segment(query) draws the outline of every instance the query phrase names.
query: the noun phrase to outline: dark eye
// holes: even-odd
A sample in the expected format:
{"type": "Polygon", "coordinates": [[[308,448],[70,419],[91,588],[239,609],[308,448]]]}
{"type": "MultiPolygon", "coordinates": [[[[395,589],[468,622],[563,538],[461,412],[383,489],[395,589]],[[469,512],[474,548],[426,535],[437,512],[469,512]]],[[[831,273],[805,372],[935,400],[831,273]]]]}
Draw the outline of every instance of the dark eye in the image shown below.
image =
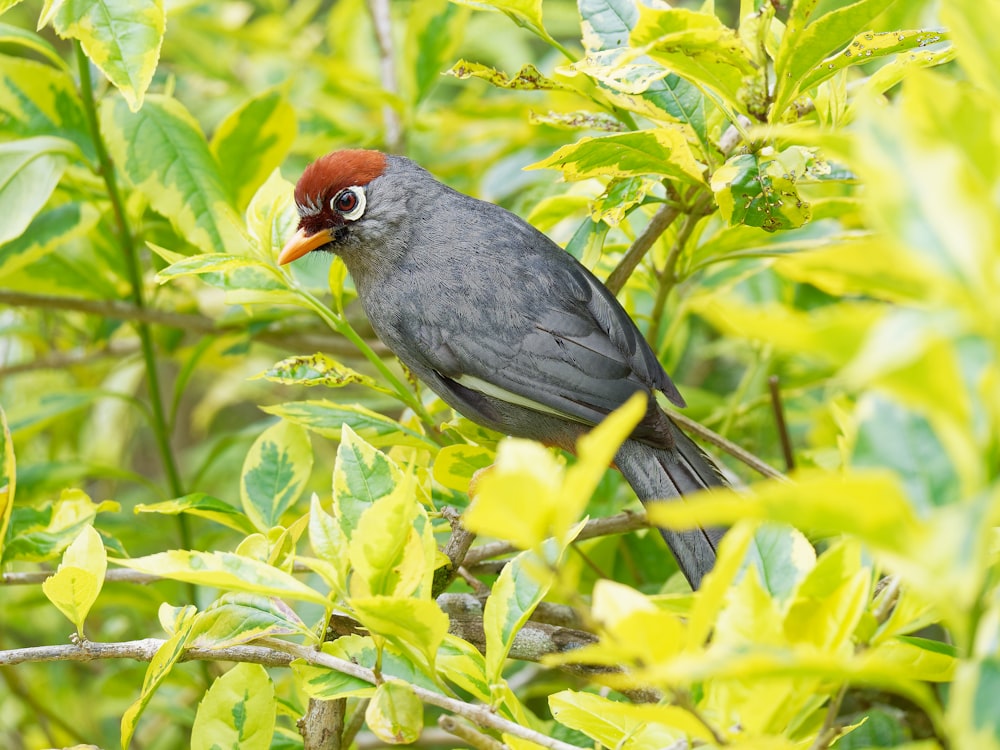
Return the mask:
{"type": "Polygon", "coordinates": [[[344,189],[337,193],[331,201],[331,207],[349,220],[356,220],[362,215],[365,209],[365,194],[363,188],[359,186],[352,186],[344,189]]]}
{"type": "Polygon", "coordinates": [[[339,193],[335,200],[335,207],[338,211],[345,212],[349,212],[357,206],[358,202],[357,196],[351,191],[347,190],[339,193]]]}

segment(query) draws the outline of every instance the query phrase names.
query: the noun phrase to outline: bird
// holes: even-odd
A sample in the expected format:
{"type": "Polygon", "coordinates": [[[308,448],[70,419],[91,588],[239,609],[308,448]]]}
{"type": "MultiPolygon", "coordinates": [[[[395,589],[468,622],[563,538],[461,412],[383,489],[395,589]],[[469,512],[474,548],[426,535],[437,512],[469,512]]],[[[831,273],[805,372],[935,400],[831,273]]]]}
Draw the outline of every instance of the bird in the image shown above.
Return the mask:
{"type": "MultiPolygon", "coordinates": [[[[299,217],[297,230],[280,251],[276,261],[281,266],[312,252],[334,253],[342,259],[353,280],[360,303],[376,335],[408,369],[458,413],[501,434],[534,440],[572,452],[579,438],[638,391],[647,394],[646,413],[615,454],[614,464],[643,503],[673,499],[726,482],[716,464],[674,422],[654,398],[657,391],[678,408],[685,401],[624,307],[590,270],[539,230],[509,210],[452,189],[409,158],[368,149],[342,149],[325,155],[308,164],[295,185],[294,200],[299,217]]],[[[714,564],[722,529],[698,528],[688,531],[660,530],[689,584],[696,590],[714,564]]]]}

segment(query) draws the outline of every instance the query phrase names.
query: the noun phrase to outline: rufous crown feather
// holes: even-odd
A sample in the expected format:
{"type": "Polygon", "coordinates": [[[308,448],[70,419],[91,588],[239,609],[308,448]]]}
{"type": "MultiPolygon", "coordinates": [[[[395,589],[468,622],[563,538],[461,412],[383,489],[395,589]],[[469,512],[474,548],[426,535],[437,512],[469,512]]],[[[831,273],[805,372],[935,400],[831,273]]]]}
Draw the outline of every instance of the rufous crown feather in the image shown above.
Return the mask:
{"type": "Polygon", "coordinates": [[[296,185],[294,196],[301,213],[307,213],[320,207],[326,196],[332,196],[344,188],[351,186],[364,186],[383,173],[387,164],[386,154],[375,150],[359,149],[347,149],[332,152],[312,162],[304,171],[296,185]]]}

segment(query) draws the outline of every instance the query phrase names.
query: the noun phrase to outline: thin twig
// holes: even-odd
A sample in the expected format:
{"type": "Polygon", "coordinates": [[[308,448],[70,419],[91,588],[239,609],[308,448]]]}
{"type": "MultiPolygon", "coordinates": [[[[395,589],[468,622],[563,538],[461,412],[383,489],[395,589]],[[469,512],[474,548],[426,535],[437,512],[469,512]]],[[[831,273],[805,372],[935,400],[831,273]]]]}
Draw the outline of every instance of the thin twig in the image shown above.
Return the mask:
{"type": "Polygon", "coordinates": [[[477,750],[505,750],[506,746],[502,743],[458,721],[455,717],[448,715],[443,715],[438,718],[438,726],[449,734],[458,738],[477,750]]]}
{"type": "Polygon", "coordinates": [[[843,685],[836,695],[832,697],[828,705],[823,724],[814,741],[810,746],[809,750],[826,750],[845,730],[837,724],[840,709],[847,691],[847,685],[843,685]]]}
{"type": "Polygon", "coordinates": [[[787,480],[785,475],[772,467],[756,456],[696,421],[674,410],[670,410],[669,413],[671,418],[687,430],[732,456],[764,476],[769,478],[787,480]]]}
{"type": "Polygon", "coordinates": [[[779,376],[772,375],[767,379],[770,392],[775,421],[779,436],[785,462],[786,471],[792,471],[795,467],[795,460],[790,437],[787,427],[779,384],[779,376]]]}
{"type": "MultiPolygon", "coordinates": [[[[503,718],[486,705],[475,705],[445,696],[418,685],[411,685],[410,690],[424,703],[436,706],[468,719],[481,727],[497,730],[535,743],[551,750],[581,750],[578,746],[571,745],[503,718]]],[[[352,676],[372,684],[376,684],[376,675],[372,670],[314,649],[270,638],[260,639],[262,644],[314,665],[328,668],[338,672],[352,676]]]]}

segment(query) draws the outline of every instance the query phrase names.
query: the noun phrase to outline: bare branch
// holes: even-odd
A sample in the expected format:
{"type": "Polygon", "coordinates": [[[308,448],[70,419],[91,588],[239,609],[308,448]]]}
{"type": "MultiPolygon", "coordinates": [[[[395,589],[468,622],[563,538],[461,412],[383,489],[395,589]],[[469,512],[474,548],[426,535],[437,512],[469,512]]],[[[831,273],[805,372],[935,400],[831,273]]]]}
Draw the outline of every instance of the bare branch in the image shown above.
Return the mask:
{"type": "MultiPolygon", "coordinates": [[[[505,719],[494,712],[489,706],[471,704],[445,696],[417,685],[410,685],[411,691],[425,703],[430,704],[464,717],[482,727],[493,729],[527,740],[552,750],[581,750],[578,746],[571,745],[505,719]]],[[[361,666],[306,647],[269,638],[259,641],[266,645],[312,664],[325,667],[373,684],[377,681],[373,671],[361,666]]]]}
{"type": "MultiPolygon", "coordinates": [[[[72,311],[125,321],[158,325],[180,329],[196,334],[217,336],[227,334],[240,335],[251,335],[254,340],[290,351],[323,351],[339,356],[357,354],[357,349],[342,337],[319,334],[272,325],[265,329],[250,333],[249,327],[253,321],[245,320],[219,322],[201,314],[181,313],[149,307],[141,307],[118,300],[100,300],[0,290],[0,304],[9,306],[72,311]]],[[[382,355],[387,351],[381,343],[376,343],[372,347],[382,355]]]]}
{"type": "Polygon", "coordinates": [[[310,697],[306,715],[296,723],[303,740],[304,750],[341,750],[346,706],[346,698],[331,700],[320,700],[310,697]]]}
{"type": "MultiPolygon", "coordinates": [[[[69,661],[84,662],[107,659],[130,659],[143,662],[150,661],[165,641],[161,639],[149,638],[139,640],[113,643],[105,643],[88,641],[54,646],[46,646],[0,651],[0,666],[11,666],[27,662],[36,663],[40,662],[69,661]]],[[[181,657],[181,661],[229,661],[254,663],[266,666],[288,666],[292,660],[286,653],[258,646],[235,646],[221,649],[197,648],[187,649],[181,657]]]]}

